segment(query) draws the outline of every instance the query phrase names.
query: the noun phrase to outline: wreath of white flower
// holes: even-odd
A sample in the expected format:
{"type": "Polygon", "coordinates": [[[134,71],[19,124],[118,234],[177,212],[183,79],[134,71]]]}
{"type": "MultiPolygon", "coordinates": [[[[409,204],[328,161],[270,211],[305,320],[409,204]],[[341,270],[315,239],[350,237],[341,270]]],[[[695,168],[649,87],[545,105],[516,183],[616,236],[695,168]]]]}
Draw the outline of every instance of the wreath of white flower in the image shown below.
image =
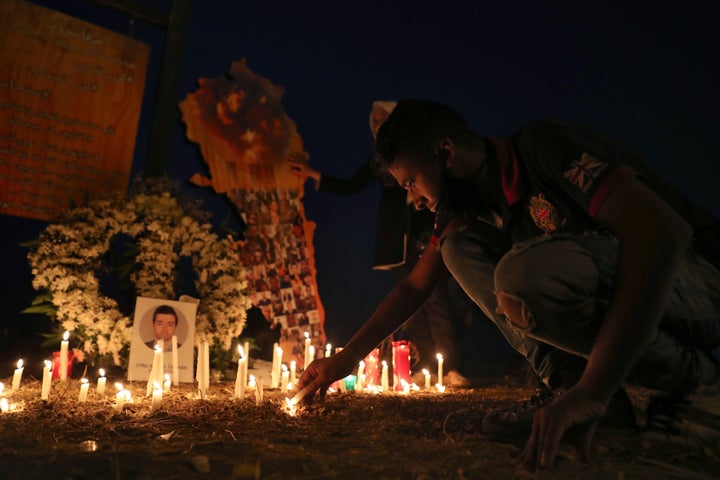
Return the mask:
{"type": "Polygon", "coordinates": [[[33,288],[47,291],[56,310],[55,317],[63,330],[71,331],[81,342],[80,349],[91,356],[111,355],[115,364],[124,365],[131,337],[131,320],[120,312],[116,301],[102,294],[96,273],[115,236],[122,234],[135,240],[138,253],[135,259],[135,270],[130,276],[138,296],[171,299],[175,298],[174,285],[179,257],[190,257],[196,275],[195,288],[200,300],[195,321],[195,344],[204,341],[228,351],[245,326],[246,310],[252,306],[246,290],[242,266],[236,255],[232,239],[219,237],[211,231],[211,225],[194,219],[169,192],[133,194],[121,200],[103,199],[70,210],[62,222],[48,226],[40,236],[38,245],[28,256],[33,276],[33,288]]]}

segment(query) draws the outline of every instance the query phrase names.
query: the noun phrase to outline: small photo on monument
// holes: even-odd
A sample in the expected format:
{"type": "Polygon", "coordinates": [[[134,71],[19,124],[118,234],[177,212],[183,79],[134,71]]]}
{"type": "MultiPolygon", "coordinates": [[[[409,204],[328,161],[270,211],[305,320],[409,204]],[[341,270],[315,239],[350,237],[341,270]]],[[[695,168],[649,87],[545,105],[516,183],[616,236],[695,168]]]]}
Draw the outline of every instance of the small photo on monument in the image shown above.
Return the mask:
{"type": "Polygon", "coordinates": [[[148,379],[152,367],[155,345],[163,344],[164,355],[164,373],[173,375],[174,363],[178,363],[178,376],[180,382],[193,382],[193,347],[195,318],[197,307],[197,303],[138,297],[136,301],[128,370],[128,379],[132,381],[148,379]],[[173,336],[177,343],[177,350],[173,353],[173,336]]]}

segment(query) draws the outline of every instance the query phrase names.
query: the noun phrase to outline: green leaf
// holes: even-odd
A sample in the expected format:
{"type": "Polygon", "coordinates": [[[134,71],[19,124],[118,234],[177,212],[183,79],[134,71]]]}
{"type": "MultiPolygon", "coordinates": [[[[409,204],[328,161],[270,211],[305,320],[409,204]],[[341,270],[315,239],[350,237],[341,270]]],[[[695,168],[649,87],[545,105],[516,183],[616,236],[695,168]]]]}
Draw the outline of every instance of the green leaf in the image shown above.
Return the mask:
{"type": "Polygon", "coordinates": [[[21,311],[21,313],[33,314],[38,313],[45,314],[49,316],[53,316],[57,311],[56,307],[52,305],[36,305],[27,308],[21,311]]]}

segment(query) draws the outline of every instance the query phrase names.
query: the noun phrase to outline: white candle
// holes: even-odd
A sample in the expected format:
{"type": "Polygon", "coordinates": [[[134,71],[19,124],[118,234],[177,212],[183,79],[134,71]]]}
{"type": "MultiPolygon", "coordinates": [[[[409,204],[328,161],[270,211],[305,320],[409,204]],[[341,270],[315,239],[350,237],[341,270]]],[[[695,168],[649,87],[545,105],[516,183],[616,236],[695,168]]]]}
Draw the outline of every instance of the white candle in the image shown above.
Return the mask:
{"type": "Polygon", "coordinates": [[[171,387],[171,375],[169,374],[165,374],[164,377],[165,379],[163,383],[163,391],[164,393],[169,392],[169,391],[171,387]]]}
{"type": "Polygon", "coordinates": [[[325,357],[327,357],[331,356],[332,351],[332,347],[330,343],[326,344],[325,353],[325,357]]]}
{"type": "Polygon", "coordinates": [[[14,372],[12,380],[11,389],[12,391],[16,391],[19,389],[23,371],[24,369],[23,364],[23,360],[19,359],[17,363],[17,367],[14,372]]]}
{"type": "Polygon", "coordinates": [[[312,360],[312,356],[310,350],[311,345],[311,341],[309,337],[309,332],[304,332],[305,338],[304,361],[303,370],[307,369],[307,367],[311,361],[312,360]]]}
{"type": "Polygon", "coordinates": [[[120,383],[115,383],[115,387],[116,387],[118,391],[116,395],[116,405],[115,407],[117,411],[122,412],[124,406],[126,395],[125,397],[124,386],[120,383]]]}
{"type": "Polygon", "coordinates": [[[156,412],[160,408],[162,404],[162,400],[163,390],[159,382],[155,381],[153,383],[152,401],[151,404],[151,413],[156,412]]]}
{"type": "Polygon", "coordinates": [[[78,402],[81,403],[85,403],[87,400],[87,396],[89,388],[88,378],[82,378],[81,380],[80,393],[79,391],[78,402]]]}
{"type": "Polygon", "coordinates": [[[279,377],[281,358],[281,353],[282,351],[277,342],[273,344],[273,357],[271,369],[271,388],[277,388],[279,385],[279,377]]]}
{"type": "Polygon", "coordinates": [[[69,336],[69,331],[65,331],[63,338],[61,342],[60,355],[60,369],[59,376],[60,380],[67,380],[68,355],[68,348],[69,344],[68,340],[69,336]]]}
{"type": "Polygon", "coordinates": [[[235,392],[234,397],[241,400],[244,399],[245,389],[245,373],[246,369],[245,367],[247,364],[246,360],[242,346],[238,345],[238,349],[240,357],[238,359],[238,363],[235,386],[235,392]]]}
{"type": "Polygon", "coordinates": [[[172,356],[173,368],[172,385],[178,386],[179,382],[179,362],[178,343],[178,339],[176,335],[172,335],[172,356]]]}
{"type": "Polygon", "coordinates": [[[9,410],[9,405],[7,400],[5,397],[1,397],[3,398],[0,398],[0,411],[4,413],[8,412],[9,410]]]}
{"type": "Polygon", "coordinates": [[[256,396],[256,406],[260,406],[262,404],[264,400],[263,379],[262,377],[258,377],[256,380],[256,388],[255,392],[256,396]]]}
{"type": "Polygon", "coordinates": [[[309,352],[310,363],[309,361],[308,364],[311,363],[312,360],[314,360],[315,354],[315,347],[312,345],[310,345],[309,352]]]}
{"type": "Polygon", "coordinates": [[[146,392],[146,396],[150,396],[152,392],[153,388],[153,382],[158,382],[158,373],[162,379],[162,367],[163,349],[162,340],[158,340],[154,348],[154,354],[152,367],[150,371],[147,383],[146,392]]]}
{"type": "Polygon", "coordinates": [[[295,385],[296,381],[296,361],[292,360],[290,364],[290,368],[289,383],[293,385],[295,385]]]}
{"type": "Polygon", "coordinates": [[[356,391],[362,391],[364,387],[364,372],[365,362],[361,360],[359,363],[357,376],[356,383],[356,388],[355,386],[356,391]]]}
{"type": "Polygon", "coordinates": [[[384,392],[389,390],[388,366],[386,361],[384,359],[382,362],[381,385],[381,390],[384,392]]]}
{"type": "Polygon", "coordinates": [[[423,369],[422,371],[424,375],[425,381],[424,388],[428,391],[431,387],[431,382],[430,373],[428,369],[423,369]]]}
{"type": "Polygon", "coordinates": [[[105,376],[105,372],[104,369],[100,368],[99,371],[99,375],[97,383],[96,391],[98,395],[104,395],[106,386],[106,382],[107,380],[105,376]]]}
{"type": "Polygon", "coordinates": [[[288,390],[289,372],[286,365],[282,364],[281,366],[282,368],[280,385],[281,391],[282,393],[286,393],[288,390]]]}
{"type": "Polygon", "coordinates": [[[209,346],[209,342],[205,341],[203,344],[203,354],[204,358],[203,363],[204,371],[203,376],[204,384],[204,388],[206,395],[209,388],[210,378],[210,369],[209,346]]]}
{"type": "Polygon", "coordinates": [[[440,386],[443,386],[443,355],[439,353],[437,354],[438,366],[438,383],[436,383],[440,386]]]}
{"type": "Polygon", "coordinates": [[[48,400],[51,384],[52,374],[51,367],[53,363],[45,359],[43,370],[43,377],[41,391],[41,400],[48,400]]]}

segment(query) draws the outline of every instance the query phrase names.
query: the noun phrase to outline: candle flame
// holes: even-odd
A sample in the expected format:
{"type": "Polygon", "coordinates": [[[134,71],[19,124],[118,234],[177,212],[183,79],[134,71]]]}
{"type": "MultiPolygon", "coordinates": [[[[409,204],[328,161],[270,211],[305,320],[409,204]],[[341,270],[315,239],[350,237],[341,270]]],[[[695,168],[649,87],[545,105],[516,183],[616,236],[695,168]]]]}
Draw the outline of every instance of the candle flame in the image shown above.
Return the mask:
{"type": "Polygon", "coordinates": [[[330,352],[332,348],[331,344],[328,343],[326,346],[326,351],[330,352]]]}
{"type": "Polygon", "coordinates": [[[281,368],[283,372],[287,372],[288,370],[287,366],[285,364],[281,364],[281,368]]]}
{"type": "Polygon", "coordinates": [[[387,363],[384,359],[381,363],[383,368],[387,367],[387,363]]]}
{"type": "Polygon", "coordinates": [[[0,411],[4,412],[4,413],[9,411],[9,405],[7,399],[3,397],[4,398],[0,399],[0,411]]]}
{"type": "Polygon", "coordinates": [[[19,359],[17,363],[17,367],[18,369],[22,368],[23,364],[23,360],[21,359],[19,359]]]}
{"type": "Polygon", "coordinates": [[[99,372],[100,377],[104,377],[105,375],[105,371],[102,367],[101,369],[100,367],[99,372]]]}
{"type": "Polygon", "coordinates": [[[115,385],[116,389],[120,392],[124,390],[124,387],[122,383],[117,382],[115,385]]]}
{"type": "Polygon", "coordinates": [[[295,416],[297,412],[296,401],[295,402],[293,397],[293,399],[291,399],[287,397],[285,399],[286,404],[286,408],[285,409],[288,415],[291,416],[295,416]]]}
{"type": "Polygon", "coordinates": [[[297,361],[293,360],[291,362],[291,369],[295,369],[296,367],[296,362],[297,361]]]}
{"type": "Polygon", "coordinates": [[[156,344],[154,348],[155,352],[160,352],[162,351],[162,347],[158,344],[156,344]]]}
{"type": "Polygon", "coordinates": [[[307,332],[304,332],[304,335],[306,339],[309,339],[309,332],[305,331],[307,332]]]}
{"type": "Polygon", "coordinates": [[[166,373],[164,376],[165,381],[171,381],[171,375],[166,373]]]}
{"type": "Polygon", "coordinates": [[[52,362],[48,360],[45,360],[44,363],[46,367],[50,369],[52,366],[52,362]]]}
{"type": "Polygon", "coordinates": [[[436,357],[437,357],[438,360],[442,360],[443,359],[443,355],[441,353],[437,353],[436,357]]]}
{"type": "Polygon", "coordinates": [[[88,383],[88,379],[86,378],[82,378],[81,381],[82,384],[86,384],[88,383]]]}
{"type": "Polygon", "coordinates": [[[242,345],[238,345],[238,351],[241,358],[244,358],[245,354],[242,345]]]}
{"type": "Polygon", "coordinates": [[[427,369],[422,369],[422,372],[426,377],[430,375],[429,370],[427,369]]]}
{"type": "Polygon", "coordinates": [[[65,334],[64,332],[62,339],[63,337],[63,341],[67,341],[69,338],[69,331],[65,331],[65,334]]]}
{"type": "Polygon", "coordinates": [[[1,395],[4,389],[4,385],[1,381],[0,384],[0,393],[1,395]]]}
{"type": "Polygon", "coordinates": [[[445,385],[442,385],[438,383],[437,385],[436,383],[436,387],[439,393],[444,393],[446,388],[445,385]]]}

